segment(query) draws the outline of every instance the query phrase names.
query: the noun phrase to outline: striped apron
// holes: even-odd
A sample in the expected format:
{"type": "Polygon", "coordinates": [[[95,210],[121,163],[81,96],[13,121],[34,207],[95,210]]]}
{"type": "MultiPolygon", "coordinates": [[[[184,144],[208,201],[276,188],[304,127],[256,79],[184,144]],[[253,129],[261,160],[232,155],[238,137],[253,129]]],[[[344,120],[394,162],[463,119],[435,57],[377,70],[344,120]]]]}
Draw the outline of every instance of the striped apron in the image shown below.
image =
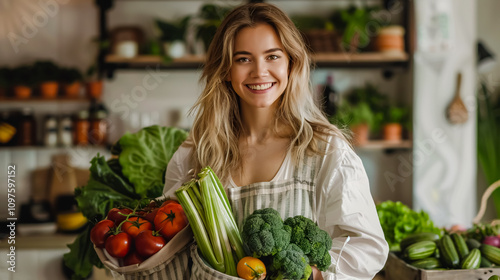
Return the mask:
{"type": "MultiPolygon", "coordinates": [[[[319,169],[318,166],[318,160],[322,157],[306,157],[301,165],[293,170],[293,177],[289,179],[256,183],[241,187],[225,189],[232,207],[233,214],[241,231],[244,219],[258,209],[267,208],[273,208],[280,212],[282,218],[284,219],[298,215],[302,215],[311,219],[317,223],[317,216],[315,212],[316,207],[315,178],[319,169]]],[[[191,279],[202,280],[210,280],[214,279],[229,280],[242,279],[224,274],[213,269],[206,265],[203,259],[199,256],[197,248],[194,244],[191,249],[191,255],[193,262],[191,279]]]]}

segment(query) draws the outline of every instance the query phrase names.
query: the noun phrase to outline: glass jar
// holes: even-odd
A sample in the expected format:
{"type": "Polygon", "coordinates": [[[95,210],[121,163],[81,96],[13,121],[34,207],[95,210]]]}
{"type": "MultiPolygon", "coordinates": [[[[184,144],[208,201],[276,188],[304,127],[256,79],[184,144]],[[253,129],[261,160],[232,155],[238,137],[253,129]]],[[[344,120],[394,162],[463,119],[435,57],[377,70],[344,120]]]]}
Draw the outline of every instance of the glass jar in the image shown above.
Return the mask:
{"type": "Polygon", "coordinates": [[[71,118],[67,115],[63,115],[60,119],[58,129],[58,144],[64,147],[68,147],[72,145],[73,143],[73,123],[71,118]]]}
{"type": "Polygon", "coordinates": [[[107,133],[108,127],[106,119],[107,115],[106,111],[101,109],[97,109],[91,116],[90,123],[89,138],[91,143],[95,145],[105,145],[107,141],[107,133]]]}
{"type": "Polygon", "coordinates": [[[90,126],[89,118],[89,114],[87,110],[82,110],[77,113],[75,120],[74,127],[74,141],[75,145],[86,145],[89,143],[89,139],[88,134],[90,126]]]}
{"type": "Polygon", "coordinates": [[[18,146],[28,146],[36,144],[36,121],[31,108],[27,107],[22,109],[21,116],[19,122],[18,128],[19,132],[18,137],[18,146]]]}
{"type": "Polygon", "coordinates": [[[58,130],[58,126],[56,117],[52,115],[47,115],[44,122],[44,145],[48,147],[53,147],[57,146],[58,130]]]}

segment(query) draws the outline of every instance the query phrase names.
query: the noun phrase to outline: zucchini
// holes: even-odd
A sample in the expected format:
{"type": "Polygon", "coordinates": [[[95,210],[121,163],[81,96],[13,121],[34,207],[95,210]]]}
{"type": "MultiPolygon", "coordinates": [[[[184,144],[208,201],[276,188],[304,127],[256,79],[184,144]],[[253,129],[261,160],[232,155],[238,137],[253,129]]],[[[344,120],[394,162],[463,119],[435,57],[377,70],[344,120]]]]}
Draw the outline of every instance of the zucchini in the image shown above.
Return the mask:
{"type": "Polygon", "coordinates": [[[489,280],[500,280],[500,276],[496,275],[492,275],[492,276],[487,279],[489,280]]]}
{"type": "Polygon", "coordinates": [[[434,257],[430,257],[426,258],[414,261],[410,263],[413,266],[422,269],[434,269],[439,268],[441,267],[441,263],[440,260],[434,257]]]}
{"type": "Polygon", "coordinates": [[[495,247],[490,245],[484,244],[482,244],[480,248],[480,250],[483,256],[489,260],[491,262],[497,265],[500,265],[500,248],[495,247]]]}
{"type": "Polygon", "coordinates": [[[400,249],[402,253],[409,246],[415,243],[422,241],[435,241],[439,239],[439,235],[438,235],[434,233],[427,232],[424,232],[420,233],[414,233],[409,235],[402,239],[400,243],[400,249]]]}
{"type": "Polygon", "coordinates": [[[458,253],[450,236],[446,234],[440,239],[440,253],[441,259],[445,265],[449,267],[450,268],[458,268],[460,264],[460,259],[458,255],[458,253]]]}
{"type": "Polygon", "coordinates": [[[465,258],[469,255],[469,250],[466,243],[462,236],[456,233],[454,233],[450,235],[452,239],[458,254],[460,259],[462,260],[465,258]]]}
{"type": "Polygon", "coordinates": [[[439,259],[440,257],[440,252],[438,244],[436,242],[436,246],[437,245],[434,253],[434,257],[439,259]]]}
{"type": "Polygon", "coordinates": [[[481,242],[473,238],[470,238],[466,240],[467,248],[468,246],[469,250],[471,250],[476,248],[480,248],[481,244],[481,242]]]}
{"type": "Polygon", "coordinates": [[[487,258],[482,255],[481,258],[480,267],[483,268],[488,268],[493,267],[493,265],[487,258]]]}
{"type": "Polygon", "coordinates": [[[436,245],[434,241],[419,241],[421,242],[414,243],[406,248],[404,252],[404,256],[405,256],[410,260],[418,260],[422,259],[427,258],[434,254],[436,247],[436,245]]]}
{"type": "Polygon", "coordinates": [[[476,249],[471,250],[469,254],[462,260],[461,267],[463,269],[476,269],[480,267],[481,259],[481,254],[480,250],[476,248],[476,249]]]}

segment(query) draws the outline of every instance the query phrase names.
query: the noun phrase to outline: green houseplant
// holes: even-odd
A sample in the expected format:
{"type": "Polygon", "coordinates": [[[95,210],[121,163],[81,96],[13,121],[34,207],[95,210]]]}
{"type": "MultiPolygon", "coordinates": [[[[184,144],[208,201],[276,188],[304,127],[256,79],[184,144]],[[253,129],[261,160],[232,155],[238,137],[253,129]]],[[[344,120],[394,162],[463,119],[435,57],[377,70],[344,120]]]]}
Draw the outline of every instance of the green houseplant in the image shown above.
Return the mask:
{"type": "MultiPolygon", "coordinates": [[[[489,90],[484,81],[479,85],[481,86],[477,97],[478,110],[477,111],[477,131],[478,135],[477,140],[477,146],[478,160],[487,182],[490,185],[500,179],[500,97],[499,99],[500,93],[498,90],[495,94],[489,90]]],[[[500,192],[497,188],[492,195],[497,213],[497,217],[500,217],[500,192]]]]}
{"type": "Polygon", "coordinates": [[[403,132],[403,124],[405,123],[408,113],[408,109],[403,106],[398,106],[392,105],[387,108],[385,114],[383,123],[383,139],[387,141],[401,141],[403,132]]]}
{"type": "Polygon", "coordinates": [[[367,143],[369,138],[370,133],[370,129],[373,125],[375,117],[368,103],[364,102],[364,101],[353,104],[349,103],[347,100],[343,100],[336,115],[331,117],[329,121],[340,127],[348,127],[352,131],[353,137],[353,143],[356,145],[363,145],[367,143]]]}
{"type": "Polygon", "coordinates": [[[171,22],[158,19],[155,20],[155,25],[160,34],[159,39],[163,43],[165,55],[171,58],[178,58],[184,56],[186,52],[186,47],[184,39],[188,24],[190,20],[191,16],[187,16],[178,21],[171,21],[171,22]]]}
{"type": "Polygon", "coordinates": [[[60,71],[60,81],[63,83],[64,93],[66,97],[76,97],[79,95],[81,87],[81,83],[83,82],[83,76],[81,72],[76,68],[62,68],[60,71]]]}
{"type": "Polygon", "coordinates": [[[199,22],[197,26],[196,38],[201,39],[204,44],[205,50],[207,50],[215,34],[217,29],[220,25],[225,17],[230,11],[231,7],[226,6],[222,6],[214,4],[206,4],[201,7],[200,12],[198,18],[199,22]]]}
{"type": "Polygon", "coordinates": [[[43,98],[56,98],[59,88],[59,67],[54,63],[50,61],[36,61],[33,66],[33,72],[37,81],[39,84],[40,93],[43,98]]]}

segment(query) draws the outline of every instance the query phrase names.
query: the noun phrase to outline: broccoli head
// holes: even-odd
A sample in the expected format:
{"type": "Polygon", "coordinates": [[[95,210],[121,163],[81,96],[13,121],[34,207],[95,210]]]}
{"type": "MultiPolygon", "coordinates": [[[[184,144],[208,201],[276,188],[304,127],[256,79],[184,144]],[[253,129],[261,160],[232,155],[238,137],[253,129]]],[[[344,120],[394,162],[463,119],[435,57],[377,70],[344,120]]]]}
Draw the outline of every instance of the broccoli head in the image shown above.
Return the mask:
{"type": "Polygon", "coordinates": [[[303,252],[297,245],[290,243],[285,249],[279,252],[273,256],[272,263],[270,269],[272,272],[271,279],[281,280],[282,279],[308,279],[312,272],[311,266],[309,265],[309,261],[307,257],[303,252]]]}
{"type": "Polygon", "coordinates": [[[288,218],[284,221],[284,225],[287,225],[291,227],[291,236],[290,243],[296,244],[304,253],[308,257],[310,265],[316,266],[319,270],[324,271],[331,265],[331,258],[329,252],[332,245],[332,240],[328,233],[320,228],[310,219],[303,216],[296,216],[288,218]]]}
{"type": "Polygon", "coordinates": [[[291,228],[284,225],[279,212],[271,208],[262,209],[256,210],[249,216],[245,220],[243,226],[242,235],[243,245],[247,253],[257,258],[273,255],[282,250],[289,244],[291,228]]]}

